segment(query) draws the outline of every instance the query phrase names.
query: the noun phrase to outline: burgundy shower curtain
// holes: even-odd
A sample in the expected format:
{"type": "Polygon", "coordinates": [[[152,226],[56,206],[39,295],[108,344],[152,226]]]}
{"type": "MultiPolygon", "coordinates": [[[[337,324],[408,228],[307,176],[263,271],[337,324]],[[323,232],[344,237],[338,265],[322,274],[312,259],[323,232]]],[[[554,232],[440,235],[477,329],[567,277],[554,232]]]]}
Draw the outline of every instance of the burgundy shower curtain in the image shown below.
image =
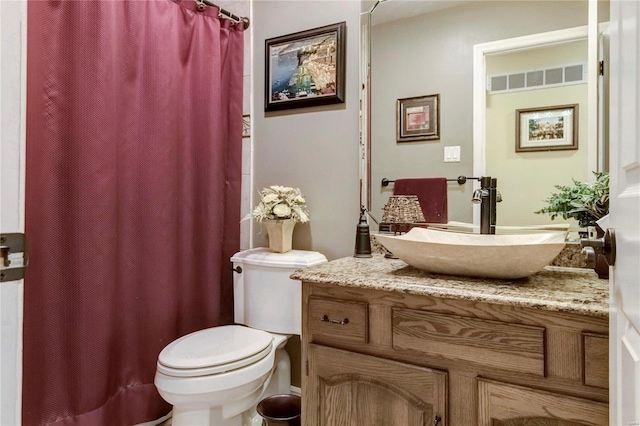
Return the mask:
{"type": "Polygon", "coordinates": [[[243,49],[243,27],[217,17],[217,8],[197,13],[194,1],[147,0],[33,1],[28,3],[26,227],[30,261],[25,283],[24,334],[23,425],[131,425],[161,417],[172,408],[159,397],[153,383],[158,352],[173,339],[192,331],[232,321],[232,278],[229,258],[239,247],[243,49]]]}

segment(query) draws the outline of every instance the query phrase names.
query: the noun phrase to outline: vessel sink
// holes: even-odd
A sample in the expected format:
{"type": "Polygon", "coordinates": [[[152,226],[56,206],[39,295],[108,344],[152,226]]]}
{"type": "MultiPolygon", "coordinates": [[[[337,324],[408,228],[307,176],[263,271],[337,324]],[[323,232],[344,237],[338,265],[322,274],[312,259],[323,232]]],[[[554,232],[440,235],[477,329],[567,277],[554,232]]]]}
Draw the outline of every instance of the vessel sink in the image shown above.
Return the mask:
{"type": "MultiPolygon", "coordinates": [[[[568,231],[571,225],[567,223],[560,223],[558,224],[532,225],[522,226],[514,226],[500,225],[496,226],[496,234],[519,234],[526,233],[529,231],[568,231]]],[[[479,233],[480,226],[470,223],[450,221],[446,224],[436,223],[431,223],[427,224],[427,227],[432,228],[445,229],[453,231],[466,232],[472,232],[479,233]]]]}
{"type": "Polygon", "coordinates": [[[490,235],[474,233],[456,232],[439,229],[415,227],[405,234],[397,236],[378,234],[375,238],[397,257],[413,267],[433,273],[491,278],[508,279],[522,278],[536,273],[552,262],[564,247],[568,231],[528,231],[490,235]]]}

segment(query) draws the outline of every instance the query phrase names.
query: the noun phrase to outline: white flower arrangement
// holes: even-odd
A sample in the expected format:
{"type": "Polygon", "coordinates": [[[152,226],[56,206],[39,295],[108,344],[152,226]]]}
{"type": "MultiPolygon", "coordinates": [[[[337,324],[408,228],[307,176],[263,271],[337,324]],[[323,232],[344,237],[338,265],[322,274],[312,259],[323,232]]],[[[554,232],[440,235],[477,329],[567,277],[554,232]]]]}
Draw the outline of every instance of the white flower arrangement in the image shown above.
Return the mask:
{"type": "Polygon", "coordinates": [[[309,212],[306,205],[306,201],[298,188],[287,187],[276,185],[260,190],[261,197],[261,201],[254,209],[252,213],[253,217],[259,222],[266,220],[280,220],[293,219],[297,222],[305,223],[309,221],[309,212]]]}

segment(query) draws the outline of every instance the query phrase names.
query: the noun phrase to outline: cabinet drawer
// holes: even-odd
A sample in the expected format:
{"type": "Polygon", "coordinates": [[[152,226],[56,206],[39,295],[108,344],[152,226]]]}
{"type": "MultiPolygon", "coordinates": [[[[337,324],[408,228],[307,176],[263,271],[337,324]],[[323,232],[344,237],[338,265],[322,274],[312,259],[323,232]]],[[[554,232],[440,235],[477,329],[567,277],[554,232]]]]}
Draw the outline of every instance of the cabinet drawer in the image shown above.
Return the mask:
{"type": "Polygon", "coordinates": [[[608,389],[608,367],[609,345],[608,336],[588,333],[583,333],[584,351],[584,383],[589,386],[593,386],[608,389]]]}
{"type": "Polygon", "coordinates": [[[310,332],[312,340],[320,336],[330,337],[332,341],[339,341],[353,343],[368,343],[368,303],[363,302],[311,297],[310,296],[308,310],[308,328],[310,332]]]}
{"type": "Polygon", "coordinates": [[[397,349],[418,351],[429,355],[445,357],[453,360],[470,362],[496,368],[544,376],[544,328],[524,325],[506,323],[498,321],[439,314],[400,308],[393,310],[393,347],[397,349]]]}

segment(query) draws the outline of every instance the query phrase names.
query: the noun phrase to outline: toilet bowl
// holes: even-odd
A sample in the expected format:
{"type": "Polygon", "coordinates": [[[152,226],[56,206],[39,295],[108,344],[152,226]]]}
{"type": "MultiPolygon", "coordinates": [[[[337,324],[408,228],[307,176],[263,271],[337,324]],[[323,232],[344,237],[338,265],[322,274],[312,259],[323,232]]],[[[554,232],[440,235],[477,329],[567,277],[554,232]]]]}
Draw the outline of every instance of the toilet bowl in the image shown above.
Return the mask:
{"type": "Polygon", "coordinates": [[[264,247],[236,253],[231,259],[234,263],[234,304],[236,325],[229,325],[200,330],[177,339],[162,350],[158,357],[155,384],[161,396],[173,406],[172,425],[259,426],[262,421],[255,408],[258,402],[267,396],[290,392],[290,359],[284,347],[290,335],[300,334],[301,282],[288,278],[296,269],[327,262],[321,253],[296,250],[286,253],[273,253],[264,247]]]}
{"type": "Polygon", "coordinates": [[[186,335],[167,346],[159,355],[155,380],[156,387],[163,398],[174,406],[172,425],[243,425],[242,414],[250,409],[258,403],[274,373],[276,353],[282,350],[289,336],[273,334],[239,325],[230,325],[203,330],[186,335]]]}

